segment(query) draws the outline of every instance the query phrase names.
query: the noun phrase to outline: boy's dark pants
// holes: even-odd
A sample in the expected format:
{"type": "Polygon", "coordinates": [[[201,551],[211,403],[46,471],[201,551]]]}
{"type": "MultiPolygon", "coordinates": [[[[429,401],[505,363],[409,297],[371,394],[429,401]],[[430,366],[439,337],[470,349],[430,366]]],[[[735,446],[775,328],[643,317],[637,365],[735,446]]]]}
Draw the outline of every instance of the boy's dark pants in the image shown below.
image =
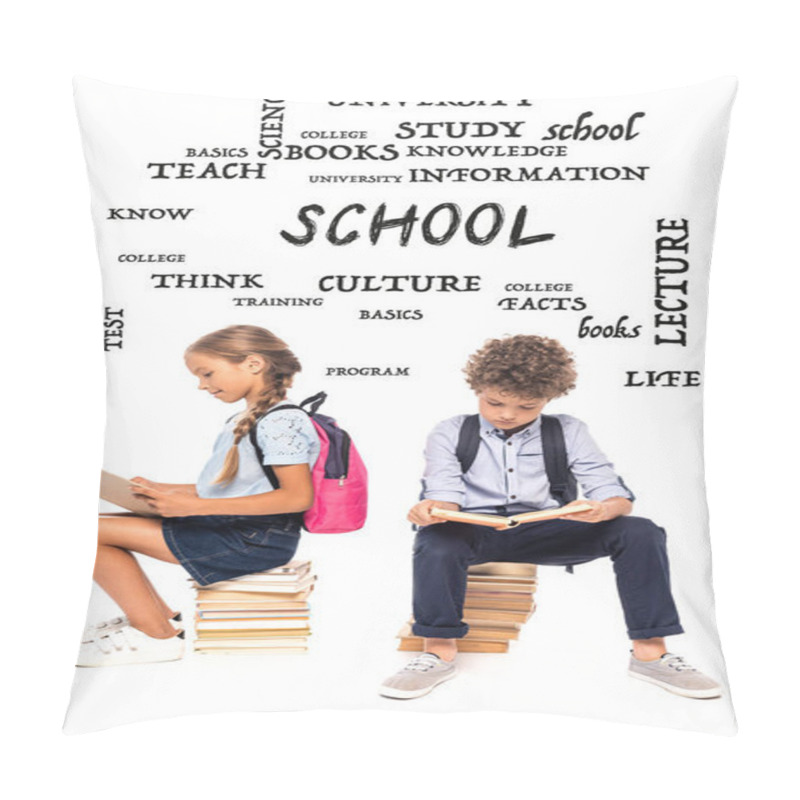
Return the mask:
{"type": "Polygon", "coordinates": [[[605,556],[612,558],[620,598],[630,639],[645,639],[683,633],[671,593],[665,531],[646,518],[623,516],[605,522],[589,523],[561,519],[527,524],[500,533],[488,527],[454,522],[441,523],[422,528],[417,533],[414,549],[414,635],[433,638],[462,638],[469,628],[461,621],[467,581],[467,569],[470,565],[493,561],[565,566],[580,564],[605,556]]]}

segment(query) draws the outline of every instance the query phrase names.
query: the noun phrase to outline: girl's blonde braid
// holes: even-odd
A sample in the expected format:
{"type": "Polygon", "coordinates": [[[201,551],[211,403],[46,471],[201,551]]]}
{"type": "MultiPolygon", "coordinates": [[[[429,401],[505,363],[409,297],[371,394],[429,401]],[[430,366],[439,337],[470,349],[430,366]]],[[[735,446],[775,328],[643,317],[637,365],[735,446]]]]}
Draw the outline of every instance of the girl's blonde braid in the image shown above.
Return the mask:
{"type": "Polygon", "coordinates": [[[282,374],[271,376],[271,384],[263,390],[253,407],[246,412],[234,427],[234,441],[226,456],[222,471],[214,482],[227,484],[231,482],[237,473],[239,464],[238,445],[242,439],[249,436],[250,432],[260,418],[273,406],[285,399],[288,389],[287,384],[291,376],[282,374]]]}

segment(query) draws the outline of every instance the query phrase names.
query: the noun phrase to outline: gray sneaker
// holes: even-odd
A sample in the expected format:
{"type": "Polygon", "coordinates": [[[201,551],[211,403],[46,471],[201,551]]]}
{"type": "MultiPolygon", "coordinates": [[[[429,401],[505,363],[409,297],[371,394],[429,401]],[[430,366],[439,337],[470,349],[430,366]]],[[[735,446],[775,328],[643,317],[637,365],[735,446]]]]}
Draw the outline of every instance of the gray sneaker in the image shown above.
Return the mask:
{"type": "Polygon", "coordinates": [[[389,678],[381,685],[379,692],[382,696],[397,699],[410,699],[422,696],[430,692],[438,685],[456,676],[456,668],[454,663],[445,661],[432,653],[424,652],[410,661],[404,668],[389,678]]]}
{"type": "Polygon", "coordinates": [[[690,698],[707,699],[720,697],[722,692],[719,684],[712,679],[685,662],[682,657],[667,652],[659,659],[655,661],[641,661],[631,655],[628,674],[632,677],[654,684],[676,694],[690,698]]]}

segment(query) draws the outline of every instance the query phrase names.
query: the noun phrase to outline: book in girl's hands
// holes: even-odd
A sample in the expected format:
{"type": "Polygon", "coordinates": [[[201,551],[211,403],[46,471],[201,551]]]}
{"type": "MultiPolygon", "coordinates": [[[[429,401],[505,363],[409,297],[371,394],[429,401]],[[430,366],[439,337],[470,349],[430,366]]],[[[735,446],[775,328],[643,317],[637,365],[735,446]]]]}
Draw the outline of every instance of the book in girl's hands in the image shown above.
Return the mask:
{"type": "Polygon", "coordinates": [[[143,498],[133,493],[130,488],[138,485],[122,477],[103,470],[101,474],[100,491],[100,499],[141,516],[159,516],[143,498]]]}
{"type": "Polygon", "coordinates": [[[448,521],[457,521],[491,527],[500,530],[512,528],[525,523],[554,519],[591,510],[592,506],[588,503],[578,503],[573,505],[517,514],[510,517],[477,513],[464,512],[434,507],[430,509],[430,515],[448,521]]]}

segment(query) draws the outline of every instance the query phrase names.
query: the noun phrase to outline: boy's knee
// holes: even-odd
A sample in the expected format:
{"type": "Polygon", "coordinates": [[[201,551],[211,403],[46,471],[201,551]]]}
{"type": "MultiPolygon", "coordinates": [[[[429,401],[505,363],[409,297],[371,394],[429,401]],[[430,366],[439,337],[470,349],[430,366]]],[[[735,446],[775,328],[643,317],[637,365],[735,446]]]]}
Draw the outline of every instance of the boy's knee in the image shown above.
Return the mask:
{"type": "Polygon", "coordinates": [[[615,521],[619,523],[618,527],[621,534],[628,537],[634,537],[640,541],[646,539],[658,544],[663,544],[666,539],[666,531],[647,518],[631,516],[618,517],[615,521]]]}
{"type": "Polygon", "coordinates": [[[452,530],[448,531],[448,522],[440,525],[434,525],[421,529],[417,535],[414,548],[414,557],[418,558],[442,560],[459,560],[470,557],[472,553],[472,547],[468,539],[452,530]]]}

